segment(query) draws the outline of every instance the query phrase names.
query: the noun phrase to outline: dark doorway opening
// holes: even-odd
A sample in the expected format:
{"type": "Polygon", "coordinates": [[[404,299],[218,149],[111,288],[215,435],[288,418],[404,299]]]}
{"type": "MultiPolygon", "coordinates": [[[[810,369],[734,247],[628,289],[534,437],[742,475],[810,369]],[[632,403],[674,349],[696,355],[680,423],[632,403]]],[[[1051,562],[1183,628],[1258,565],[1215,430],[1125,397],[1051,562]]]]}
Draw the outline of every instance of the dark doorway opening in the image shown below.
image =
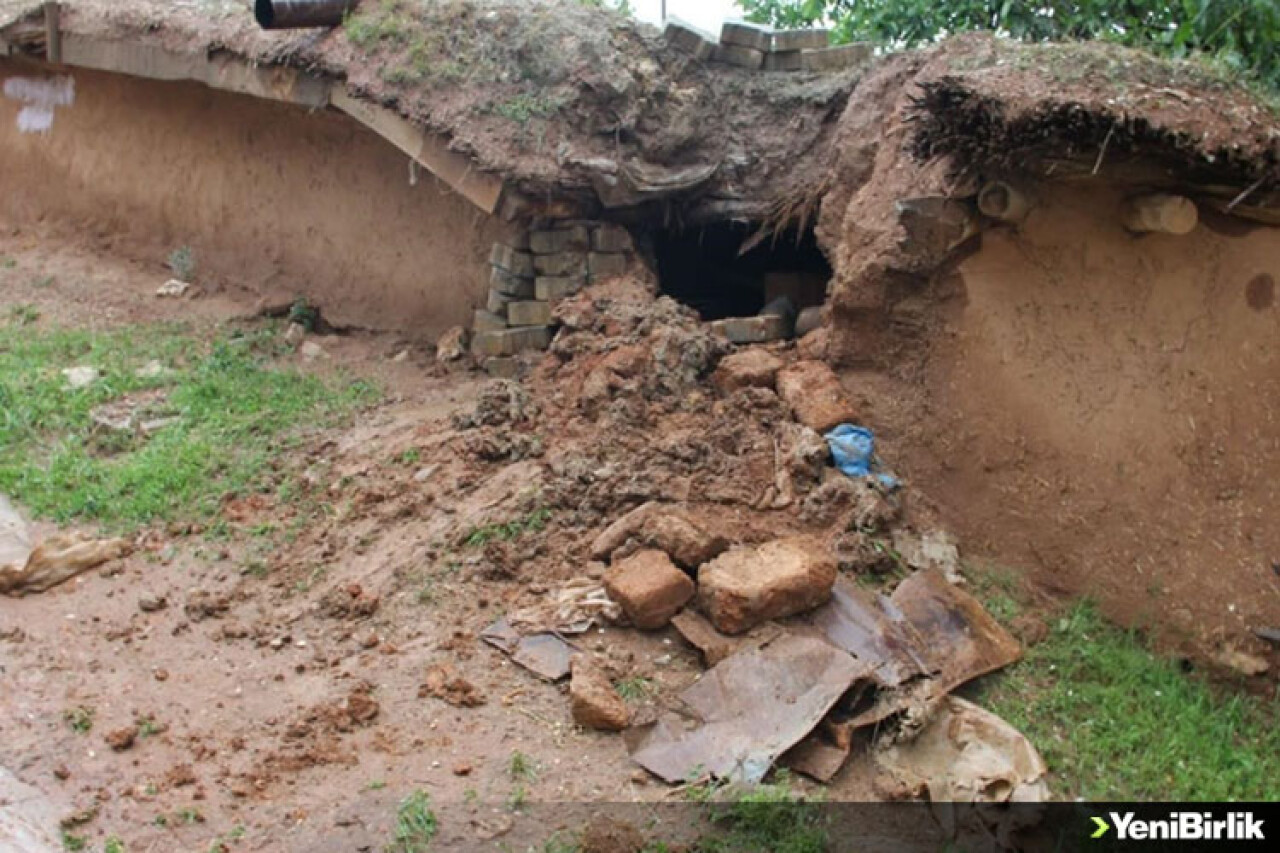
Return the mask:
{"type": "Polygon", "coordinates": [[[758,232],[758,224],[728,222],[677,231],[659,231],[653,236],[661,288],[664,293],[697,310],[704,321],[755,315],[768,303],[779,296],[789,296],[796,310],[823,303],[832,271],[811,230],[787,230],[766,238],[743,253],[741,248],[758,232]]]}

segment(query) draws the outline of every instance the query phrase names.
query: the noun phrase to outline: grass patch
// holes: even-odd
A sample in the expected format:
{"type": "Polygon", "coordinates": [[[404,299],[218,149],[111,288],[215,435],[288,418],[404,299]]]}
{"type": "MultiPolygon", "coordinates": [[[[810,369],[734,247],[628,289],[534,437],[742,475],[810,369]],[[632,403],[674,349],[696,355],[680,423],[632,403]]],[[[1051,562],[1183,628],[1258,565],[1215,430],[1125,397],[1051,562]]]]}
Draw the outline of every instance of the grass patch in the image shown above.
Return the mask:
{"type": "Polygon", "coordinates": [[[39,516],[59,521],[92,520],[114,529],[127,529],[158,520],[202,520],[215,516],[225,496],[266,490],[280,483],[272,468],[281,454],[300,443],[299,429],[330,423],[377,398],[368,382],[329,381],[274,366],[271,360],[282,351],[272,330],[226,331],[207,342],[182,325],[130,327],[101,332],[10,324],[0,327],[0,489],[39,516]],[[148,435],[96,428],[90,413],[97,407],[142,392],[160,392],[166,424],[148,435]],[[73,366],[92,366],[101,375],[86,387],[73,391],[60,371],[73,366]],[[154,360],[166,368],[159,372],[141,369],[154,360]]]}
{"type": "Polygon", "coordinates": [[[651,679],[640,677],[632,677],[617,682],[614,686],[620,697],[629,702],[641,702],[647,699],[656,692],[656,687],[651,679]]]}
{"type": "Polygon", "coordinates": [[[418,790],[401,802],[397,814],[392,843],[386,847],[387,853],[425,853],[438,830],[437,818],[430,808],[430,797],[426,792],[418,790]]]}
{"type": "Polygon", "coordinates": [[[696,853],[747,853],[751,851],[769,851],[773,853],[823,853],[829,849],[831,841],[822,811],[818,803],[792,791],[789,774],[779,771],[773,783],[747,787],[729,786],[712,786],[694,799],[706,802],[713,831],[702,836],[691,848],[696,853]]]}
{"type": "Polygon", "coordinates": [[[1106,800],[1218,801],[1233,800],[1275,801],[1280,795],[1280,698],[1269,701],[1242,694],[1220,696],[1204,680],[1184,674],[1177,662],[1153,655],[1138,636],[1108,624],[1093,605],[1083,602],[1059,619],[1047,639],[1029,650],[1024,661],[982,686],[978,701],[1022,730],[1043,754],[1057,778],[1054,791],[1058,797],[1106,800]]]}
{"type": "Polygon", "coordinates": [[[527,533],[542,531],[551,517],[551,511],[545,508],[537,508],[525,516],[506,522],[483,525],[473,528],[463,539],[463,544],[468,547],[482,547],[493,541],[514,541],[527,533]]]}

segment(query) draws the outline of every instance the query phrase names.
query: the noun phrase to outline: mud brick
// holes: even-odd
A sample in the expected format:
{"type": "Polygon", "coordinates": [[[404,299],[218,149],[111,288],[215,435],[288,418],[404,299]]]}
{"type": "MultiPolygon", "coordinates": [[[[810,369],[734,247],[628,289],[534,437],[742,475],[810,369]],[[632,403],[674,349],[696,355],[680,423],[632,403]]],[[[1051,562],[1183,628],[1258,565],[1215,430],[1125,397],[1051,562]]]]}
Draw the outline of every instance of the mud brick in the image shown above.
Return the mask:
{"type": "Polygon", "coordinates": [[[592,280],[607,277],[622,275],[626,271],[628,260],[628,255],[619,253],[609,253],[591,252],[588,257],[588,270],[592,280]]]}
{"type": "Polygon", "coordinates": [[[564,276],[581,275],[587,273],[587,254],[578,252],[567,252],[549,255],[540,255],[535,257],[535,266],[540,276],[564,276]]]}
{"type": "Polygon", "coordinates": [[[830,597],[837,571],[835,560],[817,540],[797,537],[778,540],[761,545],[734,548],[705,564],[698,570],[698,590],[701,606],[717,629],[727,634],[740,634],[764,622],[802,613],[823,603],[830,597]]]}
{"type": "Polygon", "coordinates": [[[543,301],[518,301],[510,303],[507,307],[507,316],[508,324],[513,327],[534,326],[545,326],[551,323],[551,307],[549,302],[543,301]]]}
{"type": "Polygon", "coordinates": [[[535,255],[548,255],[577,250],[585,251],[591,247],[591,232],[587,227],[580,225],[573,227],[534,231],[530,236],[530,246],[535,255]]]}
{"type": "Polygon", "coordinates": [[[764,62],[765,52],[757,49],[738,45],[717,45],[712,61],[719,62],[751,70],[757,70],[762,68],[764,62]]]}
{"type": "Polygon", "coordinates": [[[763,53],[772,50],[774,30],[766,26],[742,22],[725,22],[722,28],[720,42],[722,46],[740,46],[763,53]]]}
{"type": "Polygon", "coordinates": [[[496,331],[475,333],[472,340],[472,350],[475,355],[482,357],[510,356],[526,350],[545,349],[551,344],[551,330],[546,327],[522,327],[496,331]]]}
{"type": "Polygon", "coordinates": [[[519,251],[501,243],[495,243],[490,255],[491,264],[517,276],[531,277],[535,274],[533,256],[526,252],[519,251]]]}
{"type": "Polygon", "coordinates": [[[731,354],[722,359],[712,376],[713,384],[727,394],[744,387],[761,387],[773,389],[776,375],[783,365],[780,359],[765,350],[752,348],[731,354]]]}
{"type": "Polygon", "coordinates": [[[826,48],[830,45],[830,31],[823,29],[802,29],[798,30],[774,31],[771,50],[776,53],[780,53],[804,50],[814,50],[826,48]]]}
{"type": "Polygon", "coordinates": [[[853,403],[844,390],[838,377],[827,364],[817,361],[799,361],[785,368],[777,374],[776,381],[778,394],[792,409],[797,421],[819,433],[824,433],[843,423],[857,423],[857,412],[853,403]]]}
{"type": "Polygon", "coordinates": [[[518,276],[513,274],[500,267],[492,266],[490,284],[493,289],[510,296],[521,298],[528,298],[532,296],[534,291],[534,281],[532,277],[518,276]]]}
{"type": "Polygon", "coordinates": [[[786,338],[790,332],[788,318],[770,315],[727,319],[711,322],[712,330],[736,344],[762,343],[786,338]]]}
{"type": "Polygon", "coordinates": [[[831,71],[840,70],[862,64],[870,60],[874,47],[868,42],[849,44],[817,50],[808,50],[801,52],[805,71],[831,71]]]}
{"type": "Polygon", "coordinates": [[[798,71],[803,69],[803,59],[800,51],[786,51],[767,54],[764,59],[763,69],[767,71],[798,71]]]}
{"type": "Polygon", "coordinates": [[[710,34],[673,16],[668,16],[664,37],[670,45],[692,55],[696,59],[703,61],[709,60],[713,55],[716,45],[716,39],[710,34]]]}
{"type": "Polygon", "coordinates": [[[491,287],[488,294],[486,306],[487,310],[498,317],[506,318],[507,305],[514,301],[517,301],[518,297],[514,297],[503,293],[491,287]]]}
{"type": "Polygon", "coordinates": [[[481,332],[501,330],[507,328],[507,323],[505,318],[493,312],[483,309],[476,309],[474,313],[472,327],[473,331],[477,332],[481,332]]]}
{"type": "Polygon", "coordinates": [[[517,360],[511,357],[492,357],[484,360],[483,367],[487,373],[495,378],[514,379],[518,378],[519,372],[519,364],[517,360]]]}
{"type": "Polygon", "coordinates": [[[541,276],[536,279],[535,288],[535,295],[538,300],[553,302],[578,292],[586,283],[586,278],[583,274],[574,276],[541,276]]]}
{"type": "Polygon", "coordinates": [[[618,602],[636,627],[645,630],[661,629],[694,596],[696,589],[693,580],[673,563],[666,553],[658,550],[642,550],[620,561],[605,574],[603,581],[606,592],[614,601],[618,602]]]}
{"type": "Polygon", "coordinates": [[[626,253],[634,250],[633,242],[630,234],[624,227],[611,224],[603,224],[592,234],[592,249],[597,252],[616,253],[626,253]]]}

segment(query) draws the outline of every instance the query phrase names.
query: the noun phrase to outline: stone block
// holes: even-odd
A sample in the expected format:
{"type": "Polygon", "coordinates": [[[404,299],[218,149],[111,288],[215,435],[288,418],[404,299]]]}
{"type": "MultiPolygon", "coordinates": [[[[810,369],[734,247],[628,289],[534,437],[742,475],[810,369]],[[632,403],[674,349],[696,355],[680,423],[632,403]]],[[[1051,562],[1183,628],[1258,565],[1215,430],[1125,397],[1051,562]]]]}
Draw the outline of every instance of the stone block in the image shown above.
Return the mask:
{"type": "Polygon", "coordinates": [[[535,271],[532,255],[527,252],[523,252],[501,243],[495,243],[491,251],[490,258],[491,264],[517,276],[532,277],[535,271]]]}
{"type": "Polygon", "coordinates": [[[797,337],[801,338],[822,327],[823,319],[823,306],[809,306],[800,311],[795,324],[795,333],[797,337]]]}
{"type": "Polygon", "coordinates": [[[830,31],[823,29],[800,29],[774,31],[771,50],[776,53],[823,49],[828,47],[830,43],[830,31]]]}
{"type": "Polygon", "coordinates": [[[534,279],[529,277],[515,275],[500,267],[494,265],[491,269],[490,283],[492,288],[503,294],[519,298],[529,298],[533,296],[534,290],[534,279]]]}
{"type": "Polygon", "coordinates": [[[546,349],[550,344],[552,335],[549,327],[520,327],[488,332],[478,332],[472,336],[472,352],[478,357],[510,356],[526,350],[537,350],[546,349]]]}
{"type": "Polygon", "coordinates": [[[587,274],[587,254],[582,252],[564,252],[555,254],[535,256],[534,265],[539,276],[569,276],[587,274]]]}
{"type": "Polygon", "coordinates": [[[507,324],[512,327],[535,326],[545,326],[551,324],[551,306],[549,302],[543,301],[519,301],[510,303],[507,307],[507,324]]]}
{"type": "Polygon", "coordinates": [[[740,46],[763,53],[772,50],[774,32],[771,27],[745,22],[725,22],[722,27],[720,39],[721,46],[740,46]]]}
{"type": "Polygon", "coordinates": [[[480,332],[501,330],[507,327],[506,318],[485,309],[476,309],[473,315],[472,330],[475,332],[480,332]]]}
{"type": "Polygon", "coordinates": [[[536,279],[535,288],[535,295],[538,300],[554,302],[578,292],[586,283],[586,276],[580,275],[576,276],[541,276],[536,279]]]}
{"type": "Polygon", "coordinates": [[[763,69],[767,71],[780,71],[787,72],[803,70],[803,60],[800,50],[792,51],[769,53],[764,58],[763,69]]]}
{"type": "Polygon", "coordinates": [[[513,357],[491,357],[484,360],[483,365],[484,370],[492,377],[506,379],[517,379],[519,375],[519,362],[513,357]]]}
{"type": "Polygon", "coordinates": [[[790,324],[786,317],[772,316],[729,318],[712,322],[710,326],[713,331],[736,344],[753,344],[785,339],[790,334],[790,324]]]}
{"type": "Polygon", "coordinates": [[[825,433],[841,423],[857,423],[855,407],[840,383],[839,379],[829,366],[821,361],[799,361],[781,370],[777,376],[777,390],[780,397],[791,407],[796,420],[819,433],[825,433]]]}
{"type": "Polygon", "coordinates": [[[534,231],[530,235],[530,245],[533,252],[538,255],[556,254],[571,251],[587,251],[591,246],[591,232],[586,226],[579,225],[571,227],[534,231]]]}
{"type": "Polygon", "coordinates": [[[620,561],[608,570],[603,579],[604,588],[611,598],[619,604],[635,626],[643,630],[654,630],[664,627],[675,614],[694,597],[696,589],[693,579],[673,563],[665,552],[658,550],[642,550],[620,561]]]}
{"type": "Polygon", "coordinates": [[[763,67],[765,52],[754,48],[737,45],[722,45],[717,46],[712,58],[714,61],[751,70],[758,70],[763,67]]]}
{"type": "Polygon", "coordinates": [[[627,253],[633,251],[634,247],[633,240],[627,229],[621,226],[612,224],[602,224],[592,235],[592,249],[597,252],[614,253],[627,253]]]}
{"type": "Polygon", "coordinates": [[[667,43],[680,50],[690,54],[697,60],[706,61],[710,59],[714,52],[717,42],[714,36],[673,16],[668,16],[667,22],[664,32],[664,37],[667,43]]]}
{"type": "Polygon", "coordinates": [[[818,72],[842,70],[869,62],[873,54],[873,46],[869,43],[853,43],[817,50],[807,50],[802,52],[803,70],[818,72]]]}
{"type": "Polygon", "coordinates": [[[762,349],[753,348],[730,354],[722,359],[712,376],[713,383],[723,392],[728,393],[746,387],[774,388],[777,373],[783,366],[782,361],[770,352],[762,349]]]}
{"type": "Polygon", "coordinates": [[[699,600],[702,608],[716,628],[727,634],[740,634],[764,622],[802,613],[820,605],[829,599],[837,571],[836,560],[818,541],[803,537],[792,537],[760,545],[734,548],[705,564],[698,571],[699,600]]]}
{"type": "Polygon", "coordinates": [[[619,253],[611,253],[591,252],[588,256],[588,272],[593,281],[603,278],[618,276],[625,273],[628,263],[628,255],[619,253]]]}
{"type": "Polygon", "coordinates": [[[502,293],[494,288],[490,288],[486,303],[486,309],[491,313],[502,318],[506,318],[507,305],[519,298],[502,293]]]}

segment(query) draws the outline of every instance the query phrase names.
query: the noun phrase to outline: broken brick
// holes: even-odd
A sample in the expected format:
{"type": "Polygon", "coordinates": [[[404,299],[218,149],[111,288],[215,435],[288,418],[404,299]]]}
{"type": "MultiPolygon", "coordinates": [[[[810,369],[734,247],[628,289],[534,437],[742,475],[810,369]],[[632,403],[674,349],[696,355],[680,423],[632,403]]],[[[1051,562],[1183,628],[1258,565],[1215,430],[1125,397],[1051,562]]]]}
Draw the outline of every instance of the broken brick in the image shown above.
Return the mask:
{"type": "Polygon", "coordinates": [[[694,595],[696,590],[692,579],[674,564],[665,552],[653,549],[640,551],[620,561],[604,575],[604,589],[614,601],[618,602],[636,627],[645,630],[654,630],[665,626],[669,621],[694,595]]]}

